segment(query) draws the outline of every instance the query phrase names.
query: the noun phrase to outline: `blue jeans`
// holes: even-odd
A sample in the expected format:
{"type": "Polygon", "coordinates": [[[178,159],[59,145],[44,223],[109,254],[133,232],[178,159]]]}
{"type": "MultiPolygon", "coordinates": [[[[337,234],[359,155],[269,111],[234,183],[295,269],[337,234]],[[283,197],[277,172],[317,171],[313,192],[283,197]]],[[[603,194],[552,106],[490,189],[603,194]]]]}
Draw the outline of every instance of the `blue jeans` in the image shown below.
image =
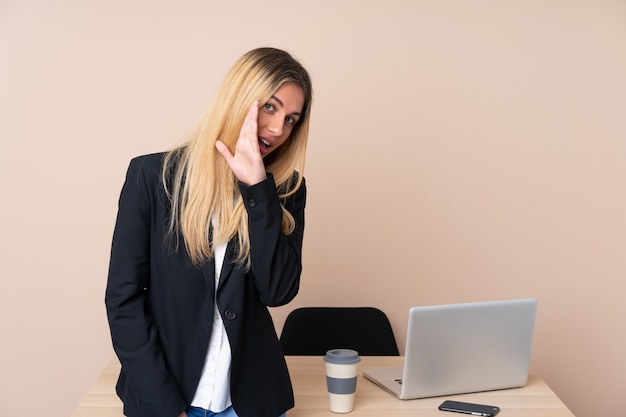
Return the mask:
{"type": "MultiPolygon", "coordinates": [[[[198,407],[194,407],[190,406],[186,411],[188,417],[238,417],[234,410],[232,406],[229,407],[225,410],[221,412],[217,413],[212,412],[198,407]]],[[[287,415],[285,414],[278,417],[284,417],[287,415]]]]}

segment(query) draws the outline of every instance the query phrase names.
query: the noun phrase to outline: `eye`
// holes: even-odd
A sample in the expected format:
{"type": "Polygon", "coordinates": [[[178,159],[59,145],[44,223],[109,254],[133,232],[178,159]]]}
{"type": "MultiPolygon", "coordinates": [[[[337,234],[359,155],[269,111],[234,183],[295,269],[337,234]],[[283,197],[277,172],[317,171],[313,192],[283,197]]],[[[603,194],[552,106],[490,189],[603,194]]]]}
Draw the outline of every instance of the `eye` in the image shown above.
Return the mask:
{"type": "Polygon", "coordinates": [[[292,126],[298,121],[293,118],[294,117],[288,116],[285,119],[286,123],[292,126]]]}
{"type": "Polygon", "coordinates": [[[275,110],[275,109],[274,105],[270,103],[268,103],[264,104],[264,106],[265,110],[270,111],[270,112],[275,110]]]}

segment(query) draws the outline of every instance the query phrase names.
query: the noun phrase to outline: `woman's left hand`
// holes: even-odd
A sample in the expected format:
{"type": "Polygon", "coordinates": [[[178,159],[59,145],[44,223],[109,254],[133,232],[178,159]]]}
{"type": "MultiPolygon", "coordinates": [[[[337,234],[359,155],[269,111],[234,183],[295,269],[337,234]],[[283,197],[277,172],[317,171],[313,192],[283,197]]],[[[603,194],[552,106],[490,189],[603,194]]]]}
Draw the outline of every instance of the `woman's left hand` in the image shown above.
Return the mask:
{"type": "Polygon", "coordinates": [[[254,101],[244,121],[235,148],[234,156],[230,151],[228,147],[219,139],[216,143],[216,148],[223,156],[231,169],[239,181],[249,186],[256,184],[266,179],[267,175],[260,150],[258,140],[257,129],[258,107],[258,101],[254,101]]]}

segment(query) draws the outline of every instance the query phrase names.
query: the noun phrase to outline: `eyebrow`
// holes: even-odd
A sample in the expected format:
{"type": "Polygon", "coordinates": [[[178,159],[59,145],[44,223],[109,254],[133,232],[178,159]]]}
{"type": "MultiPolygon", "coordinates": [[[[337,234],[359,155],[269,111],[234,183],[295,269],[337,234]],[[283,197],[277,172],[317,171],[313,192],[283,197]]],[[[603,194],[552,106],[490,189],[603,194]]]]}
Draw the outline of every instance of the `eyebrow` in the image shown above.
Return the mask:
{"type": "MultiPolygon", "coordinates": [[[[282,101],[278,98],[275,96],[273,95],[269,98],[275,100],[279,103],[281,107],[284,107],[284,105],[282,101]]],[[[299,116],[302,114],[299,112],[293,112],[290,114],[299,116]]]]}

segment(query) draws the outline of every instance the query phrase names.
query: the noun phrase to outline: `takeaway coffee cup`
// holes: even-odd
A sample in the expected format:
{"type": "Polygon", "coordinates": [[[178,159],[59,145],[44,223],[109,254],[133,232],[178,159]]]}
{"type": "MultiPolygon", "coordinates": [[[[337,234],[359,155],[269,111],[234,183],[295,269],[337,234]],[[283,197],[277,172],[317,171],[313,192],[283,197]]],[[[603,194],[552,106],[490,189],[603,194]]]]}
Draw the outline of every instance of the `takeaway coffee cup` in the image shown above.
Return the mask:
{"type": "Polygon", "coordinates": [[[361,360],[357,351],[349,349],[330,349],[326,354],[324,358],[326,369],[327,388],[328,388],[330,404],[330,411],[337,413],[347,413],[352,411],[354,407],[354,403],[357,379],[358,365],[361,360]]]}

